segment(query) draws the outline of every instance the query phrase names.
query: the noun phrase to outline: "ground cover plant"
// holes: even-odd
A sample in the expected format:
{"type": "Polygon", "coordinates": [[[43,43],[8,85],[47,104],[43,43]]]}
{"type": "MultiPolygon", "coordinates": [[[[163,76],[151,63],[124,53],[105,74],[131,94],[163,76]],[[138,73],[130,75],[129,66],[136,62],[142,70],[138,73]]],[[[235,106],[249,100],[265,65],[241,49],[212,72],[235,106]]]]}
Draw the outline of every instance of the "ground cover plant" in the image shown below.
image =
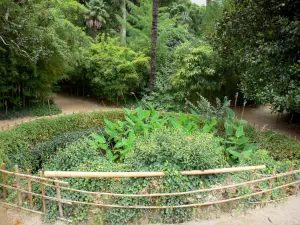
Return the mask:
{"type": "MultiPolygon", "coordinates": [[[[205,117],[199,115],[194,110],[192,114],[158,112],[151,107],[145,108],[139,107],[133,110],[98,112],[65,116],[58,118],[38,120],[20,125],[12,130],[0,133],[0,140],[6,151],[2,151],[8,167],[19,163],[22,169],[31,168],[33,172],[39,169],[47,170],[68,171],[163,171],[167,173],[167,177],[155,178],[88,179],[73,178],[63,179],[70,183],[70,187],[89,191],[133,194],[142,193],[156,193],[189,191],[193,190],[246,181],[252,173],[246,172],[231,174],[203,176],[180,176],[180,170],[199,170],[235,166],[266,165],[268,169],[257,172],[257,178],[270,174],[276,164],[278,172],[285,172],[289,170],[293,161],[296,169],[300,167],[298,153],[300,148],[298,143],[277,134],[258,131],[241,121],[234,119],[234,113],[229,109],[225,110],[225,118],[221,119],[213,116],[205,117]],[[277,149],[277,143],[270,139],[271,134],[281,140],[285,140],[281,146],[290,154],[282,155],[272,150],[277,149]],[[295,156],[291,162],[291,156],[295,156]]],[[[126,209],[103,209],[93,210],[88,206],[64,205],[65,216],[75,221],[94,221],[101,224],[117,224],[132,223],[146,219],[150,222],[165,223],[173,223],[184,222],[199,216],[199,211],[191,209],[172,209],[150,210],[126,209]]],[[[97,201],[108,204],[125,205],[173,205],[199,203],[223,198],[225,196],[239,196],[251,193],[258,189],[262,190],[269,187],[269,182],[263,182],[255,186],[239,187],[229,193],[204,193],[200,195],[193,194],[185,196],[167,196],[152,198],[107,197],[103,198],[85,194],[75,194],[69,191],[62,191],[63,198],[78,201],[97,201]]],[[[47,220],[53,220],[59,215],[56,202],[47,201],[47,220]]],[[[248,207],[247,201],[265,201],[266,195],[251,197],[229,207],[248,207]]],[[[284,197],[288,193],[277,190],[271,193],[274,200],[284,197]]],[[[56,196],[56,190],[47,186],[46,193],[50,196],[56,196]]],[[[40,198],[35,198],[35,209],[42,208],[42,203],[40,198]]],[[[281,178],[276,180],[274,186],[284,185],[285,179],[281,178]]],[[[14,201],[17,192],[11,191],[9,201],[14,201]]],[[[36,183],[33,189],[39,193],[40,187],[36,183]]],[[[24,200],[23,206],[28,208],[28,201],[24,200]]],[[[293,175],[292,179],[299,178],[293,175]]]]}

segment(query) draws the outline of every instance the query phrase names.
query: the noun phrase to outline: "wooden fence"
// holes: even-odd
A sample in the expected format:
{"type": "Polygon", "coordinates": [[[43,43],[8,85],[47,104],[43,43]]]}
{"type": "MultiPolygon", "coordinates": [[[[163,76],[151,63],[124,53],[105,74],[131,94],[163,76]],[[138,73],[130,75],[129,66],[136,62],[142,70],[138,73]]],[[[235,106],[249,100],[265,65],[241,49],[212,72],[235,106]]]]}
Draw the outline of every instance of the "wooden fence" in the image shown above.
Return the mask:
{"type": "MultiPolygon", "coordinates": [[[[88,205],[97,207],[112,208],[141,209],[156,209],[179,208],[188,208],[222,204],[255,196],[264,194],[266,198],[265,202],[269,202],[271,198],[271,192],[275,190],[281,190],[287,194],[289,186],[294,188],[289,189],[289,195],[296,195],[298,191],[300,182],[300,170],[294,170],[294,165],[291,166],[290,171],[282,173],[276,173],[276,166],[273,170],[272,175],[257,179],[253,179],[248,181],[204,189],[194,190],[185,192],[165,193],[133,194],[125,194],[98,192],[79,190],[68,187],[69,183],[57,179],[58,177],[73,177],[74,172],[66,172],[62,173],[56,172],[40,172],[38,176],[31,175],[29,169],[26,173],[20,173],[17,165],[14,172],[6,170],[5,164],[3,164],[0,173],[2,177],[0,184],[2,187],[2,198],[0,204],[18,208],[43,215],[47,215],[47,201],[52,201],[57,202],[57,208],[60,216],[57,219],[69,222],[72,222],[64,217],[64,204],[73,205],[88,205]],[[199,203],[179,205],[152,206],[132,205],[111,205],[102,203],[78,201],[62,198],[62,192],[67,191],[70,193],[77,193],[88,194],[95,197],[104,196],[142,198],[148,198],[166,196],[181,196],[207,192],[226,190],[230,190],[237,187],[253,185],[268,181],[268,188],[257,190],[253,193],[221,200],[199,203]],[[12,203],[8,201],[8,197],[7,190],[12,190],[16,192],[16,200],[12,203]],[[47,196],[45,186],[53,188],[56,192],[56,197],[47,196]],[[34,201],[35,198],[40,198],[42,201],[42,207],[41,211],[35,208],[34,201]],[[279,186],[273,187],[275,180],[279,178],[285,178],[285,183],[279,186]],[[34,192],[32,186],[33,181],[39,184],[39,193],[34,192]],[[23,206],[24,201],[30,202],[28,208],[23,206]],[[55,177],[56,179],[50,179],[45,176],[55,177]],[[7,175],[14,179],[7,180],[7,175]],[[297,174],[297,179],[291,177],[297,174]]],[[[86,177],[98,179],[103,177],[107,178],[126,177],[147,177],[164,176],[163,172],[151,172],[136,174],[138,173],[112,173],[108,176],[109,173],[95,173],[91,177],[89,172],[77,173],[75,177],[86,178],[86,177]]],[[[243,171],[255,171],[260,170],[265,168],[265,166],[258,166],[256,167],[225,168],[213,170],[199,171],[183,171],[182,174],[187,175],[203,175],[225,173],[235,173],[243,171]]]]}

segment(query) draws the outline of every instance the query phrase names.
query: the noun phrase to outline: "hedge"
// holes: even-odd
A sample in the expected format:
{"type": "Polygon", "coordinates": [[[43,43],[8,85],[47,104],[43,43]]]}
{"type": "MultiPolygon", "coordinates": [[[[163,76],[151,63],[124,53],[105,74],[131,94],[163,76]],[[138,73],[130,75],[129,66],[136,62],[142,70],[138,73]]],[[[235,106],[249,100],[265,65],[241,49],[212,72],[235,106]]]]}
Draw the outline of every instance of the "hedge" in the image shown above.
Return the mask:
{"type": "MultiPolygon", "coordinates": [[[[105,123],[104,118],[114,121],[124,118],[124,111],[120,110],[114,110],[110,111],[100,111],[88,113],[81,113],[53,118],[44,118],[35,120],[30,123],[21,124],[9,131],[0,132],[0,163],[4,162],[11,166],[14,164],[18,164],[21,169],[33,169],[40,163],[33,161],[38,159],[33,151],[39,143],[45,142],[67,132],[71,132],[93,129],[100,129],[105,123]]],[[[272,132],[266,132],[256,131],[252,126],[246,126],[245,129],[246,134],[252,142],[257,143],[259,148],[266,149],[275,160],[293,160],[300,159],[300,143],[293,140],[285,136],[272,132]]],[[[223,128],[224,129],[222,121],[219,121],[217,127],[218,133],[217,131],[216,135],[224,136],[223,128]]]]}
{"type": "Polygon", "coordinates": [[[55,118],[44,118],[35,120],[29,123],[22,124],[15,127],[11,130],[0,132],[0,163],[5,162],[9,167],[13,164],[18,164],[21,169],[32,169],[37,162],[31,162],[34,160],[33,153],[34,146],[38,143],[49,140],[63,133],[71,131],[76,131],[103,127],[105,123],[104,118],[114,121],[124,118],[124,112],[121,110],[116,110],[112,111],[100,111],[88,113],[81,113],[70,115],[62,116],[55,118]]]}

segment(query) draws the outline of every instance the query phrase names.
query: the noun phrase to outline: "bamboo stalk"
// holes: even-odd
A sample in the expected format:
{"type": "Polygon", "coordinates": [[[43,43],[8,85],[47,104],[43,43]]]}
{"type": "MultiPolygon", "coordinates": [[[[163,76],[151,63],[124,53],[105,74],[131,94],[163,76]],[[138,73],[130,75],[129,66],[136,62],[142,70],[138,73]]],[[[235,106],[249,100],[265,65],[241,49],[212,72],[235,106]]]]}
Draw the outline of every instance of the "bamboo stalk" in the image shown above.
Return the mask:
{"type": "MultiPolygon", "coordinates": [[[[46,213],[46,205],[45,192],[44,185],[41,181],[40,183],[41,191],[42,195],[43,209],[44,213],[46,213]]],[[[41,170],[40,172],[40,176],[42,177],[43,176],[43,172],[41,170]]]]}
{"type": "MultiPolygon", "coordinates": [[[[275,178],[272,178],[271,180],[270,178],[269,189],[271,189],[272,188],[275,180],[275,178]]],[[[271,196],[271,192],[268,192],[266,198],[267,203],[269,201],[270,201],[271,196]]],[[[272,174],[273,177],[276,175],[277,168],[278,167],[274,166],[272,174]]]]}
{"type": "MultiPolygon", "coordinates": [[[[295,171],[282,173],[273,175],[269,177],[262,178],[260,179],[243,182],[241,183],[224,186],[222,186],[214,188],[203,189],[191,191],[184,192],[170,193],[164,193],[144,194],[118,194],[114,193],[96,192],[87,191],[74,189],[71,188],[61,187],[62,190],[67,190],[76,192],[81,193],[97,195],[97,196],[102,195],[108,196],[127,197],[150,197],[171,196],[180,196],[189,194],[193,194],[205,192],[221,190],[231,188],[235,188],[235,187],[247,185],[261,182],[271,180],[277,178],[286,176],[290,174],[295,174],[300,173],[300,169],[295,171]]],[[[51,185],[52,187],[56,187],[55,185],[51,185]]]]}
{"type": "MultiPolygon", "coordinates": [[[[55,181],[56,189],[57,199],[61,200],[61,192],[60,188],[59,183],[56,183],[55,181]]],[[[60,217],[63,217],[63,211],[62,204],[59,200],[58,202],[59,212],[60,217]]]]}
{"type": "MultiPolygon", "coordinates": [[[[28,197],[30,204],[30,209],[34,208],[33,207],[33,198],[31,193],[28,193],[28,197]]],[[[28,188],[28,192],[32,192],[32,186],[30,177],[27,177],[28,188]]],[[[27,174],[30,175],[30,171],[31,170],[27,169],[27,174]]]]}
{"type": "MultiPolygon", "coordinates": [[[[7,193],[7,191],[5,187],[3,185],[3,200],[6,201],[7,193]]],[[[6,174],[2,172],[2,182],[5,186],[6,184],[6,174]]],[[[6,168],[6,166],[3,162],[2,166],[2,170],[5,170],[6,168]]]]}
{"type": "MultiPolygon", "coordinates": [[[[41,177],[30,175],[23,174],[21,173],[17,173],[9,171],[8,171],[1,169],[0,172],[7,174],[14,175],[18,175],[20,177],[26,177],[24,178],[30,177],[31,179],[36,180],[45,181],[54,182],[55,180],[47,178],[41,177]]],[[[66,185],[70,185],[69,184],[68,182],[61,181],[57,181],[58,183],[66,185]]]]}
{"type": "MultiPolygon", "coordinates": [[[[17,191],[18,205],[21,206],[22,206],[22,196],[20,191],[17,191]]],[[[20,184],[20,177],[16,174],[16,187],[19,189],[21,189],[20,184]]],[[[15,169],[16,173],[20,173],[19,172],[19,170],[18,165],[15,165],[15,169]]]]}
{"type": "Polygon", "coordinates": [[[254,193],[233,198],[222,200],[210,202],[192,204],[184,205],[161,206],[136,206],[138,205],[132,206],[111,205],[105,204],[95,203],[76,201],[70,201],[74,204],[78,204],[96,206],[110,208],[124,208],[143,209],[159,209],[178,208],[191,208],[205,206],[220,204],[224,204],[225,203],[242,199],[245,199],[254,196],[259,195],[270,192],[274,190],[282,189],[282,188],[295,185],[299,183],[300,183],[300,179],[299,181],[294,182],[280,186],[274,188],[261,191],[254,193]]]}
{"type": "MultiPolygon", "coordinates": [[[[135,177],[154,177],[165,176],[167,175],[163,172],[85,172],[65,171],[45,171],[44,174],[47,177],[70,177],[91,178],[117,178],[128,177],[126,178],[135,177]]],[[[258,170],[264,169],[267,167],[264,165],[260,166],[239,167],[231,168],[227,168],[217,169],[205,170],[185,171],[181,172],[181,175],[205,175],[216,174],[229,173],[245,171],[258,170]]]]}

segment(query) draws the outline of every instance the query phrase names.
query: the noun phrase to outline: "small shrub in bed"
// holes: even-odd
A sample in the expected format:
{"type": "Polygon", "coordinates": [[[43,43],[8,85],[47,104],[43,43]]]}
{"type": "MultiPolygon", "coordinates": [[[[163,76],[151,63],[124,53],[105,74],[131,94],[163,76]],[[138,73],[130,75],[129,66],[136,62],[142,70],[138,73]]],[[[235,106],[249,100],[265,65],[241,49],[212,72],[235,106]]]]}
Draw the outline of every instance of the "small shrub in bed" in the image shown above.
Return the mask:
{"type": "Polygon", "coordinates": [[[137,166],[142,165],[152,169],[164,167],[168,168],[169,167],[180,170],[202,170],[216,168],[220,168],[228,166],[224,156],[224,148],[219,143],[218,139],[211,134],[205,133],[196,133],[188,134],[179,129],[165,129],[157,130],[136,141],[133,152],[129,154],[126,160],[132,162],[132,164],[137,166]]]}

